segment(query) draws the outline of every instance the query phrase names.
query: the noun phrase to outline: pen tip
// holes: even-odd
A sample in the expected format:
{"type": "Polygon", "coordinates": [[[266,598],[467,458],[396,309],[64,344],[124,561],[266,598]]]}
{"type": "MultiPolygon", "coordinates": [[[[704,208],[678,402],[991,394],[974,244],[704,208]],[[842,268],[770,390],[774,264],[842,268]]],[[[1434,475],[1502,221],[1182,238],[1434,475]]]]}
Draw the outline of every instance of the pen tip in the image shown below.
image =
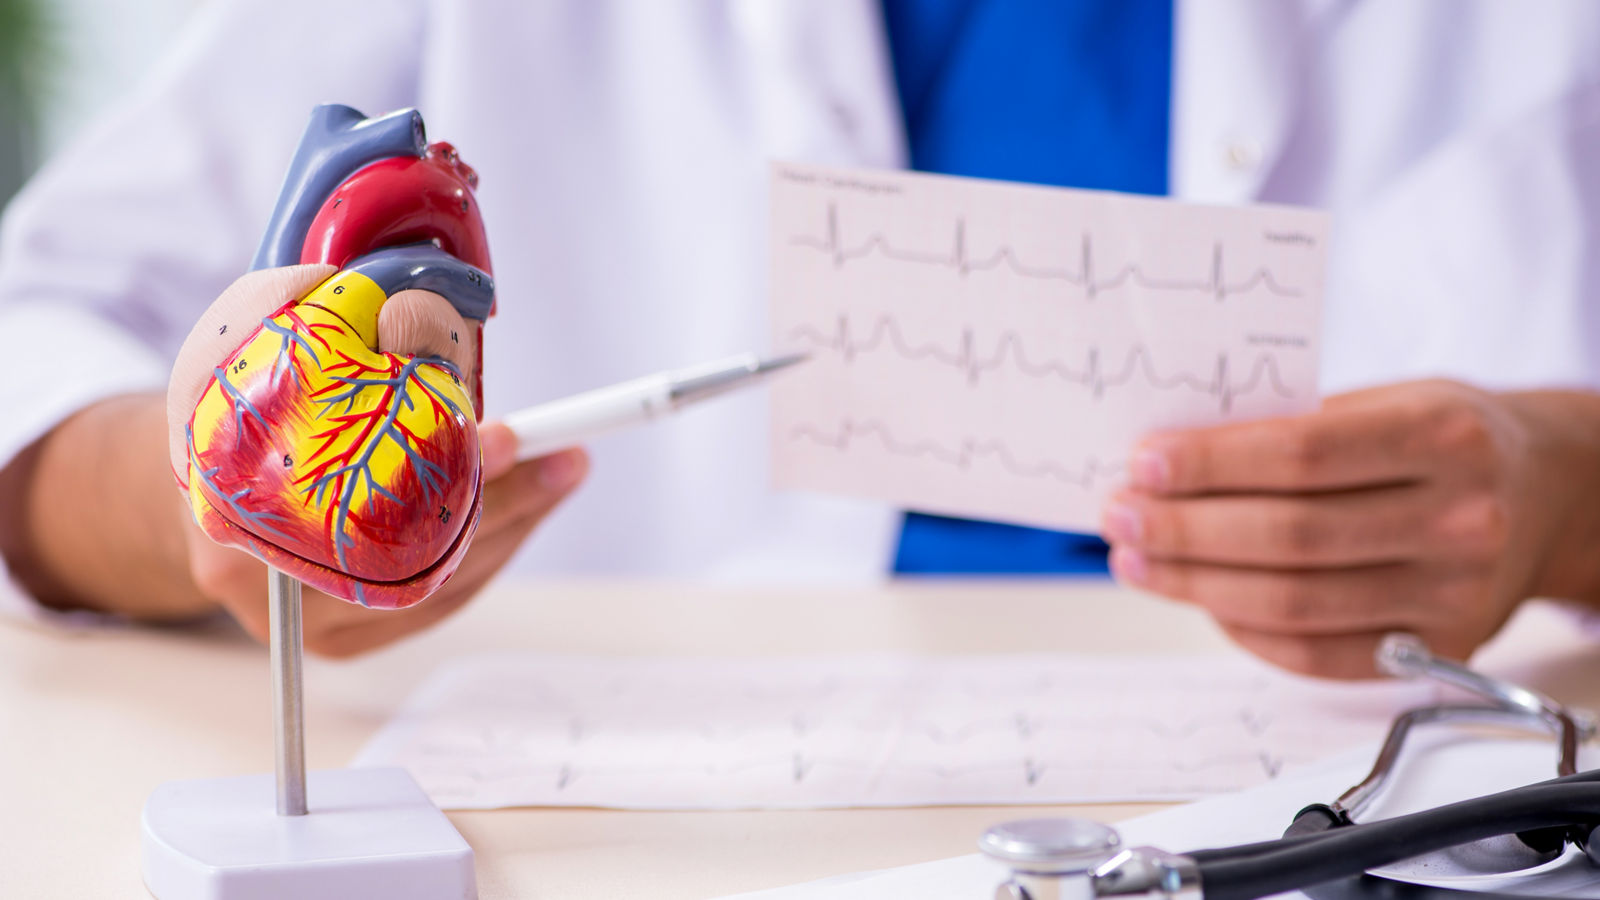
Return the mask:
{"type": "Polygon", "coordinates": [[[761,360],[756,370],[758,374],[772,372],[804,362],[811,358],[810,353],[795,353],[761,360]]]}

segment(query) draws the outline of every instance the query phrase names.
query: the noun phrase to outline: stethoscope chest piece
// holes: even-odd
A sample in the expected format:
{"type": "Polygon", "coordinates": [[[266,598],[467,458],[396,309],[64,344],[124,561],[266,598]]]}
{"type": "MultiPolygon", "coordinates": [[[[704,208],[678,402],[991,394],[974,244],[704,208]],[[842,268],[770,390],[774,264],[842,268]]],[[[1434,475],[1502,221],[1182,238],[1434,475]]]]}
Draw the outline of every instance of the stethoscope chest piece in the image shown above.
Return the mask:
{"type": "Polygon", "coordinates": [[[1011,868],[1012,877],[996,889],[995,900],[1090,900],[1095,894],[1091,879],[1095,870],[1121,850],[1121,838],[1114,829],[1093,821],[1070,818],[1040,818],[1007,822],[989,829],[980,839],[979,848],[985,855],[1011,868]]]}

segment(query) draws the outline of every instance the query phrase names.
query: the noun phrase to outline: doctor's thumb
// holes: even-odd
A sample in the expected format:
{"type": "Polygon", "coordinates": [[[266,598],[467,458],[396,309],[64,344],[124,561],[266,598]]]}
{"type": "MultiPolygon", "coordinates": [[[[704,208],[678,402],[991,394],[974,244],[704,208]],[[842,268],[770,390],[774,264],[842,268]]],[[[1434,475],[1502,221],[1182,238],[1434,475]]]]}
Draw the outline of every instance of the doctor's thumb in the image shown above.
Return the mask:
{"type": "Polygon", "coordinates": [[[505,425],[495,422],[485,422],[480,432],[484,456],[484,512],[478,533],[481,540],[491,534],[511,533],[525,534],[573,493],[586,477],[589,467],[588,455],[582,448],[573,447],[521,462],[515,461],[515,443],[505,425]]]}
{"type": "Polygon", "coordinates": [[[589,466],[588,454],[580,448],[569,448],[518,464],[516,459],[518,440],[510,428],[502,422],[495,420],[485,420],[479,427],[479,435],[482,452],[482,469],[485,482],[492,482],[510,473],[515,469],[524,468],[535,471],[537,486],[543,492],[563,496],[578,486],[586,476],[589,466]]]}

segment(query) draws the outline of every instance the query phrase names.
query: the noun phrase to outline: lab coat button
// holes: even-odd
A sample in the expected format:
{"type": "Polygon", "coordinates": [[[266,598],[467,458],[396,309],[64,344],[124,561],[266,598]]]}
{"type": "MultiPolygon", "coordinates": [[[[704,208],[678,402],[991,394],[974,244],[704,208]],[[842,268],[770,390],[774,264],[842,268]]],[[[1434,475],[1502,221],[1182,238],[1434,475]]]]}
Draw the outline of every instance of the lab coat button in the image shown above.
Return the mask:
{"type": "Polygon", "coordinates": [[[1245,172],[1252,171],[1260,165],[1263,154],[1263,148],[1259,141],[1252,139],[1237,139],[1228,143],[1225,153],[1225,160],[1228,167],[1234,171],[1245,172]]]}
{"type": "Polygon", "coordinates": [[[834,123],[841,133],[847,136],[854,136],[857,132],[860,124],[856,113],[847,103],[835,101],[829,104],[829,110],[834,123]]]}

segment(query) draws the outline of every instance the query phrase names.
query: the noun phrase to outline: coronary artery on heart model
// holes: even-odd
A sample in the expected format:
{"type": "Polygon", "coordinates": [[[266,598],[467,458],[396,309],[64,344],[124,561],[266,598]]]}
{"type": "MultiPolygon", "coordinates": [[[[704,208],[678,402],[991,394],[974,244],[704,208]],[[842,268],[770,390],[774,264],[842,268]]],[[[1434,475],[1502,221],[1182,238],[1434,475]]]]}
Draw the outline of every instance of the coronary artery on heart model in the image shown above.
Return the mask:
{"type": "Polygon", "coordinates": [[[476,421],[481,404],[467,386],[480,380],[442,359],[383,352],[378,347],[378,316],[389,295],[409,287],[435,290],[480,327],[494,306],[486,242],[472,192],[477,178],[447,144],[423,145],[420,118],[409,112],[370,120],[345,107],[319,107],[292,168],[257,266],[326,261],[343,268],[304,296],[268,315],[227,358],[218,361],[188,423],[187,493],[196,520],[213,540],[247,550],[320,591],[374,608],[403,608],[423,600],[451,576],[469,544],[481,511],[482,479],[476,421]]]}

